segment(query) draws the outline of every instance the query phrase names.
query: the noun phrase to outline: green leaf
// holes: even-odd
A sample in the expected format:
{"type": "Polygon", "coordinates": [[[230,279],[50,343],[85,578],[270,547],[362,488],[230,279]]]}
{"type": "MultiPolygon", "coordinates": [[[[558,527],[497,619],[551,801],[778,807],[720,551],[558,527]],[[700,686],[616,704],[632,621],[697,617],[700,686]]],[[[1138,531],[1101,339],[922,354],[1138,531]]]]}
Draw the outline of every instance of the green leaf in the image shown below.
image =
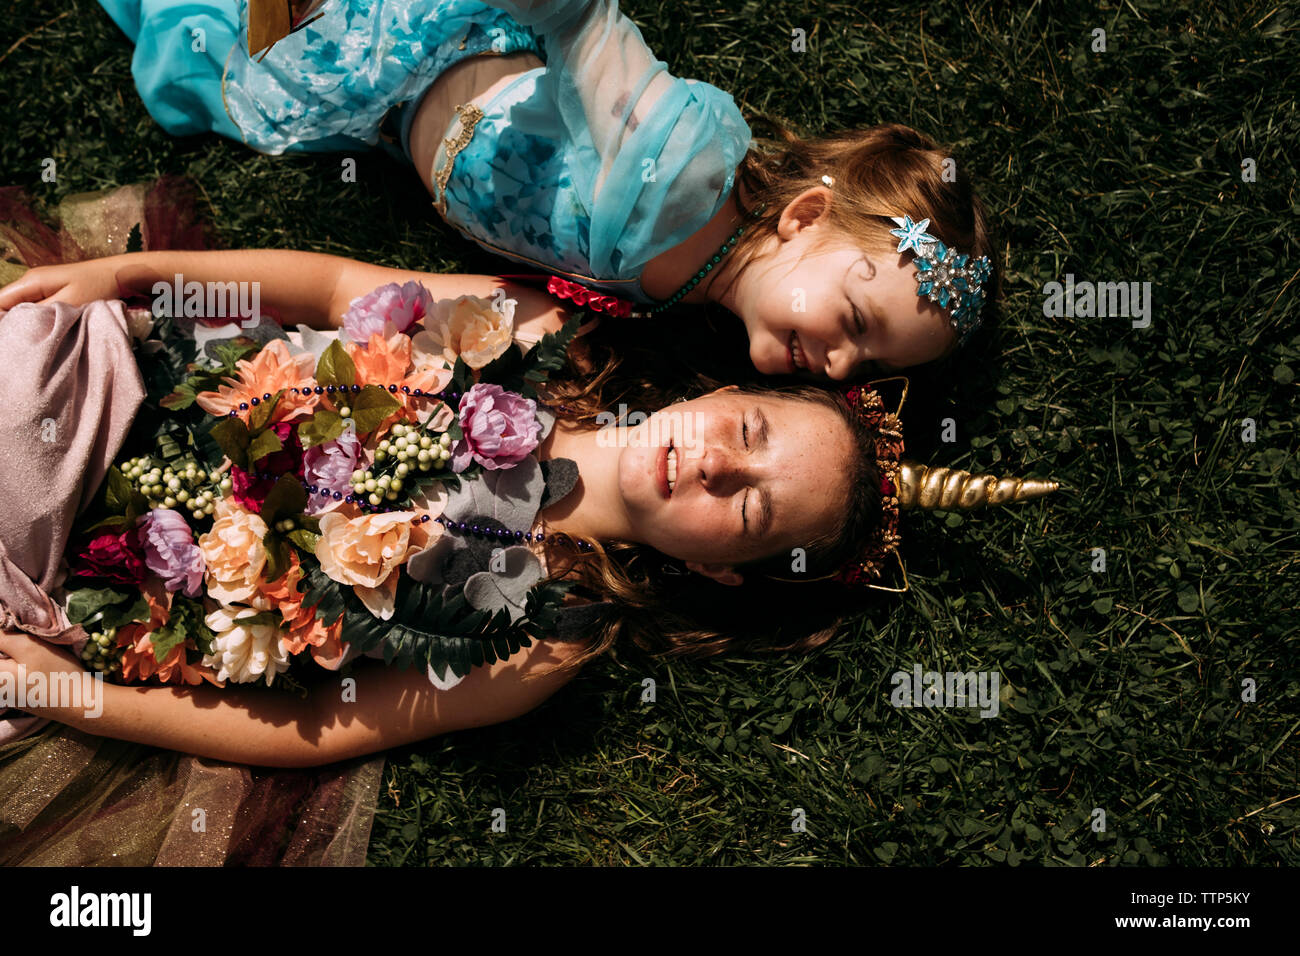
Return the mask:
{"type": "Polygon", "coordinates": [[[344,422],[335,410],[321,409],[314,413],[310,419],[300,425],[298,431],[298,437],[304,449],[316,446],[340,436],[344,429],[344,422]]]}
{"type": "Polygon", "coordinates": [[[541,382],[546,380],[550,373],[563,369],[566,363],[568,347],[580,328],[583,315],[580,313],[570,318],[559,332],[546,334],[525,357],[522,370],[524,379],[529,382],[541,382]]]}
{"type": "Polygon", "coordinates": [[[101,620],[105,627],[119,627],[130,622],[146,622],[150,620],[151,614],[148,602],[143,594],[138,594],[134,602],[114,605],[104,609],[101,620]]]}
{"type": "Polygon", "coordinates": [[[105,507],[111,513],[121,515],[126,513],[133,494],[135,490],[131,483],[116,465],[112,465],[109,470],[105,488],[105,507]]]}
{"type": "Polygon", "coordinates": [[[287,538],[296,546],[307,553],[314,554],[316,545],[321,535],[299,527],[287,533],[287,538]]]}
{"type": "Polygon", "coordinates": [[[367,385],[351,400],[352,418],[357,434],[366,434],[376,429],[383,421],[400,407],[401,403],[383,388],[375,385],[367,385]]]}
{"type": "Polygon", "coordinates": [[[225,370],[233,375],[239,361],[260,350],[261,345],[245,336],[239,336],[234,338],[210,343],[205,347],[207,351],[216,361],[220,362],[225,370]]]}
{"type": "Polygon", "coordinates": [[[90,526],[86,529],[86,533],[98,531],[108,531],[121,532],[133,526],[136,518],[125,515],[114,515],[103,519],[90,526]]]}
{"type": "Polygon", "coordinates": [[[453,376],[447,387],[449,391],[460,393],[462,396],[470,390],[476,381],[473,371],[461,356],[457,356],[453,369],[453,376]]]}
{"type": "Polygon", "coordinates": [[[264,500],[259,514],[268,527],[285,518],[298,516],[307,506],[307,494],[305,488],[293,475],[286,474],[280,476],[264,500]]]}
{"type": "Polygon", "coordinates": [[[356,383],[356,367],[341,343],[336,339],[322,354],[317,365],[315,376],[317,383],[323,386],[350,386],[356,383]]]}
{"type": "Polygon", "coordinates": [[[242,626],[268,625],[278,627],[284,625],[283,617],[279,612],[273,611],[263,611],[253,615],[238,618],[237,623],[242,626]]]}
{"type": "Polygon", "coordinates": [[[262,430],[251,440],[246,453],[249,461],[254,464],[268,455],[280,451],[283,447],[282,441],[275,432],[268,430],[262,430]]]}
{"type": "Polygon", "coordinates": [[[288,542],[283,536],[274,531],[269,531],[262,540],[267,555],[265,575],[268,582],[275,582],[287,572],[290,566],[288,542]]]}
{"type": "Polygon", "coordinates": [[[169,410],[182,410],[194,404],[197,394],[195,387],[189,382],[181,382],[174,391],[160,400],[160,405],[169,410]]]}
{"type": "Polygon", "coordinates": [[[247,427],[242,420],[237,417],[227,416],[211,428],[211,436],[218,444],[225,455],[234,464],[244,470],[251,470],[247,452],[252,439],[247,427]]]}
{"type": "Polygon", "coordinates": [[[110,589],[98,589],[84,588],[69,592],[66,614],[72,624],[82,624],[104,607],[126,601],[130,595],[110,589]]]}
{"type": "MultiPolygon", "coordinates": [[[[248,427],[251,433],[257,434],[269,424],[275,408],[283,394],[283,390],[278,390],[270,400],[263,400],[251,408],[248,427]]],[[[258,456],[251,456],[252,460],[257,460],[258,456]]]]}
{"type": "Polygon", "coordinates": [[[150,640],[154,649],[156,660],[161,664],[177,645],[184,644],[187,639],[194,638],[196,646],[202,653],[210,654],[215,633],[207,626],[202,606],[193,600],[176,595],[173,600],[168,622],[150,634],[150,640]]]}
{"type": "Polygon", "coordinates": [[[314,561],[310,566],[304,563],[305,574],[298,584],[299,591],[303,593],[302,606],[315,608],[315,616],[327,626],[332,625],[345,613],[346,606],[343,586],[326,575],[314,561]]]}

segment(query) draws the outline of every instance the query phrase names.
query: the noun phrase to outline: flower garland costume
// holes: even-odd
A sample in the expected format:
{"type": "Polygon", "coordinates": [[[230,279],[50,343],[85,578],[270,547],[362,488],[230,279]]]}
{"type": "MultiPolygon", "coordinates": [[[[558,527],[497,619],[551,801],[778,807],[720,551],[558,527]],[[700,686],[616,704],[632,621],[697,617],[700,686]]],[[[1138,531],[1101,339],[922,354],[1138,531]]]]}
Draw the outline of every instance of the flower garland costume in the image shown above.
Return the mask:
{"type": "MultiPolygon", "coordinates": [[[[2,388],[10,412],[0,433],[0,482],[14,500],[0,517],[0,607],[5,625],[70,647],[91,669],[128,682],[272,685],[268,693],[300,692],[293,666],[339,669],[359,653],[429,659],[429,650],[385,642],[423,592],[400,563],[435,536],[479,539],[436,522],[452,487],[524,462],[550,422],[514,414],[497,429],[499,393],[473,379],[490,364],[504,379],[545,378],[544,363],[559,367],[564,352],[540,343],[530,361],[510,349],[509,315],[489,314],[462,300],[421,331],[410,290],[387,288],[357,302],[345,321],[345,343],[306,330],[303,349],[292,348],[274,323],[224,330],[196,325],[188,345],[172,320],[112,301],[83,306],[24,304],[0,314],[0,345],[25,357],[2,388]],[[432,397],[438,390],[471,399],[464,415],[432,397]],[[348,620],[362,616],[376,623],[364,641],[355,641],[348,620]],[[400,469],[417,476],[399,500],[393,485],[400,469]],[[23,490],[32,472],[42,475],[40,493],[23,490]],[[148,451],[112,462],[145,439],[148,451]],[[388,486],[380,496],[365,487],[377,477],[388,486]],[[320,613],[322,603],[342,610],[331,620],[320,613]]],[[[363,864],[384,764],[383,753],[306,770],[248,767],[94,735],[7,708],[0,702],[0,863],[75,865],[363,864]],[[193,807],[205,809],[206,828],[193,828],[193,807]]],[[[204,247],[186,183],[167,181],[69,198],[61,208],[61,229],[47,227],[18,188],[0,190],[0,230],[6,282],[30,267],[142,249],[204,247]]],[[[431,680],[447,688],[493,652],[505,656],[526,642],[522,619],[476,586],[441,618],[447,642],[469,622],[494,638],[446,649],[431,680]]],[[[556,585],[539,605],[552,608],[563,589],[556,585]]]]}
{"type": "Polygon", "coordinates": [[[99,519],[90,526],[83,549],[71,556],[66,616],[90,635],[79,653],[88,666],[117,680],[276,684],[288,679],[294,659],[335,671],[363,653],[405,666],[415,661],[442,690],[457,684],[472,667],[494,662],[548,636],[567,586],[543,581],[540,561],[526,549],[535,539],[530,527],[542,500],[560,500],[556,482],[547,483],[534,453],[555,419],[536,403],[535,385],[561,364],[578,318],[521,357],[513,347],[512,314],[471,296],[436,304],[422,284],[388,285],[355,300],[343,320],[344,341],[317,335],[298,347],[273,323],[265,345],[242,336],[191,342],[180,332],[182,317],[161,316],[143,348],[155,351],[153,391],[172,386],[158,401],[159,411],[127,443],[151,449],[109,469],[99,519]],[[422,583],[403,568],[421,552],[482,554],[467,538],[508,528],[513,547],[505,550],[505,577],[486,567],[452,587],[422,583]],[[533,506],[503,527],[491,502],[498,493],[533,506]]]}

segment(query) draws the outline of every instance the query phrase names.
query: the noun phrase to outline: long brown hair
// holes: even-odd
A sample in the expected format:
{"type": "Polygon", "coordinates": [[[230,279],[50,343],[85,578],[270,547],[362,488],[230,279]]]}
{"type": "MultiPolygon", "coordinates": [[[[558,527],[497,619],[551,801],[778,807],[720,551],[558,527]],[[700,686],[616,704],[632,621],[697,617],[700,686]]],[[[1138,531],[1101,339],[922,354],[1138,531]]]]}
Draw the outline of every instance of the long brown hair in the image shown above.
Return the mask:
{"type": "MultiPolygon", "coordinates": [[[[861,543],[879,522],[881,505],[874,435],[852,410],[842,392],[812,384],[765,385],[747,381],[737,385],[742,394],[774,396],[835,410],[849,429],[859,454],[843,464],[850,491],[842,506],[842,521],[803,548],[802,565],[795,570],[792,555],[783,553],[735,567],[744,579],[742,585],[725,585],[685,569],[677,561],[641,544],[588,540],[595,550],[582,554],[576,536],[551,533],[547,556],[551,577],[572,580],[576,597],[608,602],[579,653],[550,670],[576,668],[625,640],[652,657],[697,659],[715,656],[736,649],[759,653],[804,652],[828,642],[844,619],[860,606],[862,592],[852,593],[833,580],[811,580],[835,571],[857,554],[861,543]]],[[[649,412],[713,391],[723,385],[705,373],[680,366],[670,375],[657,374],[653,359],[633,366],[627,349],[605,342],[576,342],[570,353],[570,371],[545,385],[544,398],[559,419],[585,428],[597,428],[597,414],[622,404],[649,412]]]]}

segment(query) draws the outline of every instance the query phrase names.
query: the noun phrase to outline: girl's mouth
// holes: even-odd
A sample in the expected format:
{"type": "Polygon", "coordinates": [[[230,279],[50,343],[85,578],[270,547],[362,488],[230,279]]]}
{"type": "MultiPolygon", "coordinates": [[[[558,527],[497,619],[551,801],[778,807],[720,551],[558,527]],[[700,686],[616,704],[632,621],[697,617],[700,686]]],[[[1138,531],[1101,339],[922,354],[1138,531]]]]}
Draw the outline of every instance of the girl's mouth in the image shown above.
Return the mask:
{"type": "Polygon", "coordinates": [[[677,478],[677,453],[671,441],[664,449],[663,453],[656,461],[655,476],[658,490],[664,499],[671,499],[677,478]]]}
{"type": "Polygon", "coordinates": [[[804,351],[800,345],[796,331],[791,330],[787,344],[790,369],[792,373],[796,369],[808,370],[804,351]]]}

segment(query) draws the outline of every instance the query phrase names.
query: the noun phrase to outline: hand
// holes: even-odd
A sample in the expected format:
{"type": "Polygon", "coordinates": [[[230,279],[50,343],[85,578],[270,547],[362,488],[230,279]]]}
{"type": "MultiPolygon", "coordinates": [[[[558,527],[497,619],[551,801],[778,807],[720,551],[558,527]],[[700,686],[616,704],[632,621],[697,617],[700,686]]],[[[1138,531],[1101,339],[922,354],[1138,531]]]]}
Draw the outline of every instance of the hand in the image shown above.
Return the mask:
{"type": "Polygon", "coordinates": [[[58,301],[74,305],[82,305],[95,300],[120,298],[117,272],[122,264],[110,257],[71,264],[39,267],[30,270],[18,279],[0,290],[0,312],[25,302],[46,304],[58,301]]]}
{"type": "Polygon", "coordinates": [[[15,680],[19,679],[26,673],[43,672],[47,674],[64,673],[82,674],[87,670],[70,651],[20,631],[0,629],[0,652],[8,655],[8,659],[0,659],[0,675],[9,675],[15,680]]]}

